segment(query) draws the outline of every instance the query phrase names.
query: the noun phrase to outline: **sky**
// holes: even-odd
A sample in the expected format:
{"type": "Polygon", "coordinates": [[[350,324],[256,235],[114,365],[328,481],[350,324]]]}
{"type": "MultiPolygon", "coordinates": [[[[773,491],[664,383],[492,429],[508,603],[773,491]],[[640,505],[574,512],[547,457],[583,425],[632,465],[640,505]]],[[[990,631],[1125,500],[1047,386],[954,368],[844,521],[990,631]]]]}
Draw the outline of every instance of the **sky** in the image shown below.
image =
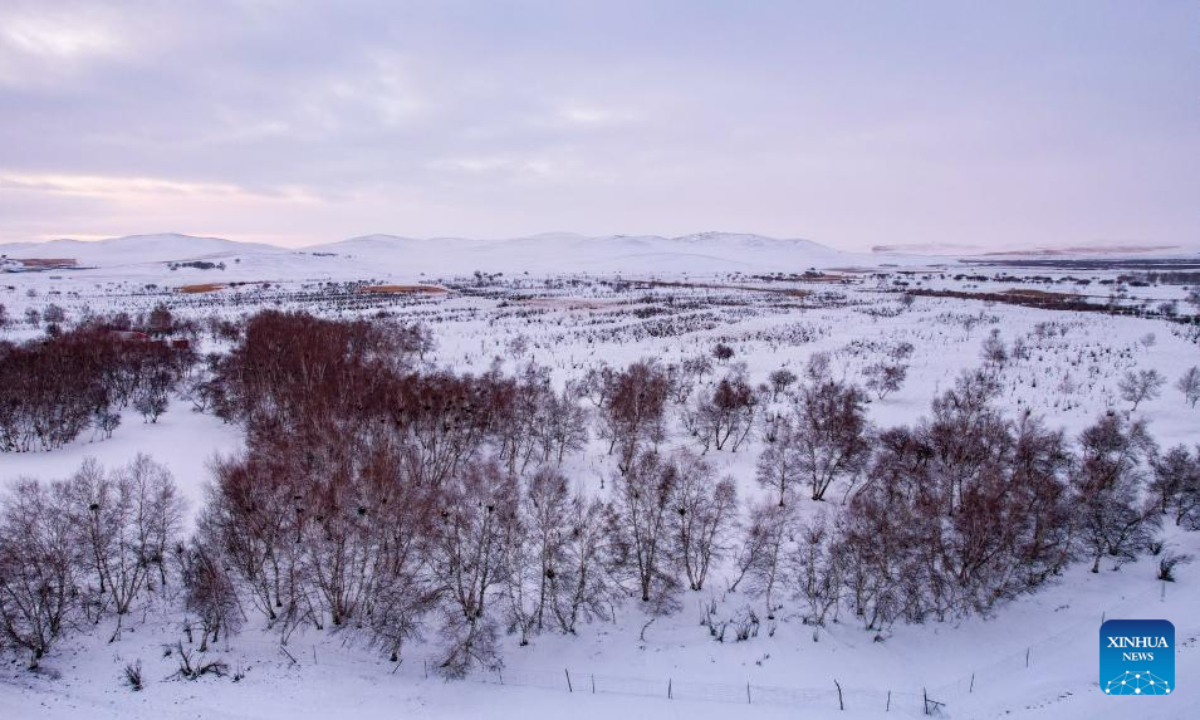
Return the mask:
{"type": "Polygon", "coordinates": [[[590,234],[680,234],[711,230],[804,238],[853,251],[881,245],[967,245],[990,249],[1092,245],[1200,245],[1200,3],[1193,0],[938,2],[619,0],[380,2],[280,0],[127,1],[0,1],[0,242],[178,232],[298,246],[372,233],[499,238],[554,231],[590,234]]]}

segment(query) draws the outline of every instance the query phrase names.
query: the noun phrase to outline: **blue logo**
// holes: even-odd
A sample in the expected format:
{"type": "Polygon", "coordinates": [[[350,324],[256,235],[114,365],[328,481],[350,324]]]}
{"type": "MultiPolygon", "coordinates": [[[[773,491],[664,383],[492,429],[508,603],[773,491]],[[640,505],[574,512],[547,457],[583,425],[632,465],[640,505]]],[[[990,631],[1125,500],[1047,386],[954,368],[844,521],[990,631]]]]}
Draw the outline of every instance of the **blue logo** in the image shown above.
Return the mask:
{"type": "Polygon", "coordinates": [[[1107,620],[1100,629],[1100,687],[1104,693],[1112,695],[1169,695],[1175,691],[1175,633],[1173,624],[1165,620],[1107,620]]]}

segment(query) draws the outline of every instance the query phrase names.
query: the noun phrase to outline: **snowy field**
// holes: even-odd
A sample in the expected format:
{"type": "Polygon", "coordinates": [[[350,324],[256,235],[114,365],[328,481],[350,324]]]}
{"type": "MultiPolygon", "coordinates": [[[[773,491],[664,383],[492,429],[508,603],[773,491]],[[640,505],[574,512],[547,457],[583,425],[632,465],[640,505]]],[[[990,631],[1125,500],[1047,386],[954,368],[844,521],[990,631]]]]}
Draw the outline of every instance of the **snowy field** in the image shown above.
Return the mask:
{"type": "MultiPolygon", "coordinates": [[[[1001,343],[1007,356],[990,369],[1001,389],[997,406],[1010,418],[1029,412],[1073,439],[1106,412],[1143,420],[1160,449],[1200,443],[1200,414],[1174,386],[1185,370],[1200,363],[1200,334],[1154,309],[1168,302],[1188,314],[1183,285],[1121,283],[1125,269],[961,265],[949,260],[847,256],[818,248],[783,266],[797,249],[748,241],[737,251],[725,235],[710,242],[631,238],[627,256],[600,256],[585,239],[541,238],[478,251],[453,240],[438,246],[463,261],[421,261],[436,252],[414,241],[374,237],[296,253],[263,247],[231,248],[217,240],[210,253],[181,255],[170,237],[124,243],[78,259],[87,269],[0,274],[0,300],[9,318],[0,341],[21,342],[41,337],[47,323],[26,318],[56,305],[68,326],[96,314],[143,314],[163,305],[175,319],[241,321],[264,309],[305,311],[329,319],[378,318],[425,325],[435,344],[420,362],[460,373],[517,372],[531,362],[547,367],[559,390],[606,366],[618,369],[645,358],[676,366],[725,344],[734,351],[698,380],[698,394],[734,372],[756,387],[781,368],[802,376],[814,355],[826,354],[833,379],[862,385],[872,366],[902,347],[906,378],[889,394],[870,393],[867,416],[879,428],[915,423],[965,369],[983,367],[985,342],[1001,343]],[[995,301],[1009,291],[1046,292],[1142,315],[1079,311],[995,301]],[[1165,387],[1133,408],[1120,389],[1125,374],[1151,370],[1166,378],[1165,387]],[[546,254],[572,241],[574,265],[546,254]],[[170,265],[198,261],[221,264],[211,269],[170,265]],[[944,296],[945,292],[990,294],[979,298],[944,296]],[[427,293],[394,286],[432,285],[427,293]]],[[[678,611],[652,620],[632,602],[570,636],[546,631],[521,647],[516,636],[500,634],[502,670],[474,670],[463,680],[445,681],[432,670],[439,652],[436,631],[406,648],[400,664],[348,635],[300,626],[284,648],[252,609],[242,630],[207,652],[228,664],[232,675],[189,682],[171,678],[179,662],[162,649],[182,639],[177,598],[154,597],[141,604],[113,643],[111,618],[61,641],[33,673],[17,655],[6,655],[0,682],[0,717],[17,718],[579,717],[919,717],[928,708],[954,718],[1200,717],[1200,565],[1182,566],[1174,583],[1156,581],[1158,559],[1143,552],[1137,560],[1091,574],[1087,560],[1074,563],[1040,590],[997,606],[987,617],[956,617],[868,630],[848,611],[818,628],[785,607],[744,641],[715,642],[704,622],[706,614],[734,618],[749,608],[764,616],[758,599],[727,589],[736,571],[728,556],[702,591],[683,590],[678,611]],[[1102,618],[1167,618],[1176,626],[1178,694],[1150,702],[1103,697],[1097,682],[1097,634],[1102,618]],[[146,688],[136,694],[122,683],[123,667],[141,661],[146,688]]],[[[242,430],[176,394],[156,423],[127,408],[110,439],[90,430],[60,449],[0,454],[0,486],[25,478],[66,479],[89,457],[112,469],[145,452],[169,469],[188,504],[184,527],[191,531],[211,480],[213,461],[244,449],[242,430]]],[[[788,411],[787,392],[763,394],[755,425],[737,451],[700,445],[680,408],[671,405],[660,452],[689,447],[735,481],[742,509],[771,495],[755,481],[756,461],[766,445],[766,417],[788,411]]],[[[617,468],[608,443],[593,431],[585,446],[564,459],[563,472],[584,496],[608,497],[617,468]]],[[[1200,535],[1165,523],[1161,538],[1172,551],[1200,555],[1200,535]]],[[[9,248],[9,257],[77,257],[77,247],[9,248]]],[[[846,501],[839,484],[822,504],[799,495],[798,512],[807,517],[846,501]]],[[[227,352],[233,344],[201,329],[192,339],[200,354],[227,352]]]]}

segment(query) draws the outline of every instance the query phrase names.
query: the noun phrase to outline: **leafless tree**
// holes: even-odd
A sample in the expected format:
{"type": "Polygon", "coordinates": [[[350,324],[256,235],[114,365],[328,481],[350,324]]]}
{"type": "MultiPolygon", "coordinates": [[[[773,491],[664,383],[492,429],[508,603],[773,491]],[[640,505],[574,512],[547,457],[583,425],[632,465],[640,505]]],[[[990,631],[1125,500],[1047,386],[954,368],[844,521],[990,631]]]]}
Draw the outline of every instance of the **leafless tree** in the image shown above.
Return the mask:
{"type": "Polygon", "coordinates": [[[1200,400],[1200,367],[1194,366],[1185,371],[1176,383],[1176,387],[1184,396],[1185,400],[1193,409],[1200,400]]]}
{"type": "Polygon", "coordinates": [[[795,486],[806,479],[800,462],[797,456],[797,443],[791,421],[786,417],[781,417],[774,423],[775,440],[765,444],[756,464],[756,479],[759,484],[777,494],[779,506],[784,506],[793,493],[795,486]]]}
{"type": "Polygon", "coordinates": [[[1007,348],[1000,335],[999,329],[993,329],[989,335],[984,341],[981,352],[981,356],[986,365],[994,369],[999,369],[1008,363],[1009,353],[1007,348]]]}
{"type": "Polygon", "coordinates": [[[813,384],[819,384],[828,381],[832,378],[831,372],[831,357],[828,352],[821,351],[812,353],[807,362],[805,369],[805,376],[808,381],[813,384]]]}
{"type": "Polygon", "coordinates": [[[435,525],[432,543],[431,566],[442,596],[443,623],[441,633],[449,648],[439,667],[449,677],[460,677],[474,666],[494,669],[500,666],[501,660],[496,643],[496,620],[489,612],[489,599],[503,579],[504,541],[512,536],[509,528],[517,521],[519,496],[516,480],[491,460],[469,464],[448,479],[442,493],[440,519],[435,525]]]}
{"type": "Polygon", "coordinates": [[[131,611],[133,602],[144,589],[153,589],[156,576],[159,588],[167,583],[167,553],[178,541],[184,507],[168,471],[143,454],[127,465],[108,474],[93,460],[88,460],[69,482],[70,514],[76,533],[77,545],[86,557],[96,583],[96,600],[99,613],[111,607],[118,620],[112,639],[119,637],[125,616],[131,611]]]}
{"type": "Polygon", "coordinates": [[[1145,547],[1153,531],[1161,521],[1161,515],[1141,502],[1141,490],[1145,480],[1143,466],[1146,458],[1153,455],[1153,443],[1146,431],[1144,421],[1129,423],[1116,414],[1108,414],[1083,432],[1079,441],[1081,453],[1079,469],[1072,480],[1080,522],[1079,543],[1092,561],[1092,572],[1099,572],[1101,560],[1107,556],[1119,563],[1133,558],[1138,549],[1145,547]]]}
{"type": "Polygon", "coordinates": [[[730,476],[717,481],[715,470],[702,458],[685,450],[674,455],[670,461],[676,466],[678,479],[674,494],[676,550],[691,590],[701,590],[712,564],[720,561],[726,551],[726,536],[737,511],[736,485],[730,476]]]}
{"type": "Polygon", "coordinates": [[[673,608],[672,600],[679,584],[672,555],[672,504],[679,481],[678,468],[655,452],[645,452],[636,457],[624,475],[613,479],[616,488],[611,525],[612,542],[620,566],[628,569],[633,578],[639,599],[655,613],[673,608]]]}
{"type": "Polygon", "coordinates": [[[78,560],[65,485],[58,483],[48,488],[34,480],[22,479],[12,486],[0,507],[0,635],[7,646],[20,649],[30,654],[30,667],[35,669],[54,643],[80,620],[78,560]]]}
{"type": "Polygon", "coordinates": [[[795,592],[806,608],[804,619],[806,623],[823,626],[830,612],[835,611],[841,599],[842,585],[841,564],[834,548],[837,536],[822,513],[812,521],[799,523],[796,532],[795,548],[791,555],[791,568],[789,574],[794,580],[795,592]]]}
{"type": "Polygon", "coordinates": [[[786,368],[781,368],[772,372],[769,376],[772,393],[772,402],[777,401],[780,395],[798,380],[798,376],[790,370],[786,368]]]}
{"type": "Polygon", "coordinates": [[[779,593],[786,583],[786,547],[794,524],[794,516],[790,507],[780,506],[770,501],[751,507],[750,518],[736,562],[739,573],[729,588],[735,592],[744,579],[747,583],[749,595],[763,598],[767,617],[773,619],[778,608],[779,593]]]}
{"type": "Polygon", "coordinates": [[[681,366],[684,374],[694,382],[703,382],[704,376],[713,372],[713,364],[711,358],[707,355],[701,354],[684,359],[681,366]]]}
{"type": "Polygon", "coordinates": [[[865,387],[874,393],[879,400],[883,400],[890,394],[899,390],[902,386],[907,377],[908,365],[901,362],[889,361],[882,361],[870,364],[863,370],[863,374],[866,379],[865,387]]]}
{"type": "Polygon", "coordinates": [[[720,451],[727,445],[735,453],[751,432],[759,402],[755,393],[740,373],[734,373],[719,382],[712,390],[701,393],[697,398],[695,414],[697,427],[707,450],[711,442],[720,451]]]}
{"type": "Polygon", "coordinates": [[[1123,399],[1132,404],[1132,410],[1136,410],[1141,402],[1155,399],[1160,393],[1162,387],[1167,380],[1155,369],[1136,371],[1129,371],[1119,383],[1119,390],[1123,399]]]}
{"type": "Polygon", "coordinates": [[[194,541],[181,551],[182,578],[185,590],[185,608],[199,617],[201,638],[199,652],[207,652],[209,642],[218,642],[223,631],[227,636],[237,632],[241,627],[243,616],[238,600],[236,586],[223,566],[219,554],[201,543],[194,541]]]}
{"type": "Polygon", "coordinates": [[[545,466],[531,476],[522,489],[519,518],[505,526],[508,535],[501,544],[503,552],[503,587],[510,611],[510,627],[520,633],[520,645],[526,645],[532,633],[543,629],[549,619],[549,610],[553,602],[553,579],[562,563],[568,538],[563,534],[567,531],[572,502],[565,476],[545,466]]]}
{"type": "Polygon", "coordinates": [[[610,441],[609,451],[617,450],[619,457],[618,466],[626,472],[647,443],[656,444],[662,439],[664,432],[664,413],[669,392],[669,383],[665,373],[654,361],[642,361],[633,364],[612,377],[607,403],[602,409],[602,436],[610,441]]]}
{"type": "Polygon", "coordinates": [[[1175,524],[1190,529],[1200,529],[1200,445],[1192,453],[1184,446],[1180,445],[1172,448],[1153,460],[1153,478],[1149,487],[1156,499],[1159,510],[1162,514],[1173,513],[1175,524]]]}
{"type": "Polygon", "coordinates": [[[862,469],[870,456],[870,428],[865,411],[865,397],[857,387],[831,381],[827,381],[806,388],[797,400],[794,429],[791,435],[795,450],[794,457],[802,475],[807,479],[813,500],[823,500],[828,489],[838,479],[853,479],[862,469]]]}

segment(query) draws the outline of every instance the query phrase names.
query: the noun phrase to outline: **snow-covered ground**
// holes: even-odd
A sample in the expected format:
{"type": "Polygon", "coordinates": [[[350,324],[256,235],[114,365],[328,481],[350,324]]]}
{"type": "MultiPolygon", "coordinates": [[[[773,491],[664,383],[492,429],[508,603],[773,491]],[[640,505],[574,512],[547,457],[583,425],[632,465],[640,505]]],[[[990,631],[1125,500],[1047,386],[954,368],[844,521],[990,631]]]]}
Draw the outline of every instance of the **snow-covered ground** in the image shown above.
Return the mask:
{"type": "MultiPolygon", "coordinates": [[[[815,352],[830,352],[835,375],[856,381],[880,349],[911,342],[909,378],[900,391],[870,405],[871,419],[880,426],[913,423],[964,368],[979,366],[981,342],[995,329],[1008,344],[1021,338],[1031,351],[1000,373],[1006,410],[1030,410],[1073,437],[1105,411],[1128,412],[1116,386],[1125,371],[1156,369],[1171,382],[1200,360],[1200,344],[1168,320],[1049,310],[976,300],[921,296],[905,308],[894,285],[896,256],[853,256],[802,241],[710,234],[682,238],[543,236],[508,241],[420,240],[373,236],[298,251],[160,236],[100,244],[0,246],[11,257],[73,257],[90,269],[0,274],[0,302],[14,321],[0,339],[23,340],[42,331],[23,321],[25,311],[58,304],[72,321],[91,312],[144,312],[163,302],[179,317],[242,317],[267,307],[297,308],[336,318],[380,313],[429,325],[438,345],[429,362],[462,371],[484,371],[498,357],[509,370],[531,360],[550,367],[561,383],[605,362],[616,367],[649,356],[673,363],[729,343],[755,385],[780,366],[799,371],[815,352]],[[452,291],[434,295],[366,294],[342,281],[441,283],[452,291]],[[800,274],[809,269],[855,269],[829,277],[766,279],[766,273],[800,274]],[[169,268],[169,263],[201,259],[225,264],[223,269],[169,268]],[[214,284],[212,292],[181,293],[180,286],[214,284]]],[[[244,678],[165,681],[178,665],[161,648],[180,638],[175,615],[153,605],[113,644],[102,628],[62,645],[35,676],[14,662],[0,675],[0,717],[68,718],[526,717],[861,717],[921,715],[927,696],[946,704],[943,715],[960,718],[1200,717],[1200,571],[1187,566],[1169,587],[1156,581],[1152,557],[1095,575],[1078,565],[1044,591],[1001,607],[993,618],[895,627],[883,638],[850,621],[815,630],[785,615],[775,629],[745,642],[714,642],[700,624],[702,603],[714,601],[730,613],[748,601],[719,588],[687,595],[681,612],[658,620],[639,638],[647,619],[631,608],[617,613],[616,623],[586,625],[577,638],[543,634],[526,647],[504,638],[505,671],[450,684],[427,674],[422,661],[436,650],[417,646],[399,667],[344,636],[303,629],[284,650],[253,622],[216,652],[244,678]],[[1105,697],[1097,687],[1097,636],[1102,617],[1167,618],[1176,625],[1178,694],[1152,701],[1105,697]],[[147,688],[136,695],[121,684],[122,667],[139,659],[146,669],[147,688]]],[[[84,437],[53,453],[0,454],[0,486],[23,476],[64,478],[88,456],[112,467],[145,452],[169,467],[194,510],[202,503],[210,458],[241,448],[240,430],[177,399],[156,424],[129,413],[110,440],[84,437]]],[[[1171,386],[1136,409],[1162,447],[1200,442],[1200,415],[1171,386]]],[[[931,290],[990,292],[1047,285],[953,279],[956,273],[996,275],[997,268],[939,267],[945,260],[908,257],[906,281],[931,290]]],[[[737,479],[743,499],[762,495],[752,476],[761,441],[753,440],[736,453],[712,451],[712,460],[737,479]]],[[[598,441],[566,465],[576,484],[595,493],[613,465],[598,441]]],[[[1181,286],[1132,287],[1125,302],[1183,300],[1181,286]]],[[[1170,531],[1166,540],[1180,550],[1200,555],[1200,534],[1170,531]]],[[[1115,278],[1116,270],[1090,273],[1095,282],[1115,278]]],[[[695,444],[676,431],[668,446],[695,444]]],[[[1045,274],[1007,268],[1012,275],[1045,274]]]]}

